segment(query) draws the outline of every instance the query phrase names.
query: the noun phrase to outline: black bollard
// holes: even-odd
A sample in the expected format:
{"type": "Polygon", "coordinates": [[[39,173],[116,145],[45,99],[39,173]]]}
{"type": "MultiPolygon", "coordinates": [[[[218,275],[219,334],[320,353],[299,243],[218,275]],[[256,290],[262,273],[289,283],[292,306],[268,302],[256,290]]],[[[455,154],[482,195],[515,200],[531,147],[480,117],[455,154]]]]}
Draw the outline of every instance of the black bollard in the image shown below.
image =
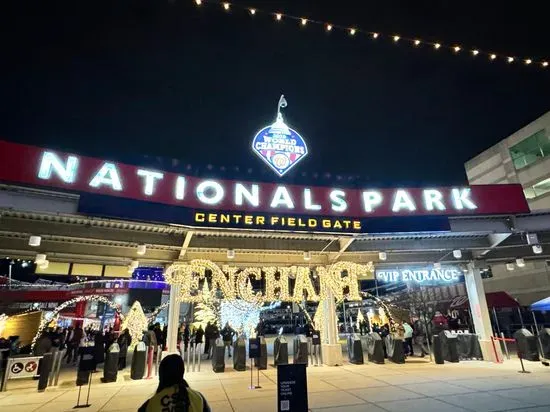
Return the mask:
{"type": "Polygon", "coordinates": [[[48,381],[50,373],[53,363],[53,353],[45,353],[40,363],[39,371],[38,392],[44,392],[48,385],[48,381]]]}
{"type": "Polygon", "coordinates": [[[119,346],[115,341],[109,348],[105,358],[103,378],[101,380],[103,383],[116,382],[118,373],[118,366],[119,354],[120,350],[119,346]]]}
{"type": "Polygon", "coordinates": [[[139,342],[135,347],[131,365],[131,371],[130,373],[131,379],[136,380],[143,379],[145,371],[146,351],[146,347],[143,342],[139,342]]]}

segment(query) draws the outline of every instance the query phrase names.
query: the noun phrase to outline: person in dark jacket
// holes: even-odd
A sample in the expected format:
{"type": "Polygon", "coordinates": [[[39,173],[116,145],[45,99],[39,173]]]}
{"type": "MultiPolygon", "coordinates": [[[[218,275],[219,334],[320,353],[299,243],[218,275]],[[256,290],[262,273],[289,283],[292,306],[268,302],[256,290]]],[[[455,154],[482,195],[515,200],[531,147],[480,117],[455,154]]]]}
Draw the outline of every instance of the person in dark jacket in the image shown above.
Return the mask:
{"type": "Polygon", "coordinates": [[[195,332],[195,343],[198,344],[202,344],[203,342],[204,335],[205,333],[202,327],[202,325],[199,325],[198,329],[195,332]]]}
{"type": "Polygon", "coordinates": [[[103,363],[105,360],[105,337],[103,333],[104,332],[100,330],[95,333],[94,338],[94,360],[96,365],[99,364],[103,363]]]}
{"type": "MultiPolygon", "coordinates": [[[[164,338],[160,325],[160,323],[156,323],[153,330],[155,334],[157,345],[157,346],[161,346],[164,347],[164,338]]],[[[156,353],[157,349],[155,349],[155,351],[156,353]]]]}
{"type": "Polygon", "coordinates": [[[160,364],[159,371],[159,384],[155,395],[145,402],[138,410],[138,412],[156,412],[171,411],[194,412],[210,412],[211,410],[205,398],[201,393],[190,388],[184,377],[184,363],[180,355],[172,354],[163,359],[160,364]]]}
{"type": "Polygon", "coordinates": [[[221,333],[224,344],[224,346],[226,346],[228,350],[228,357],[231,357],[231,347],[233,339],[233,337],[236,333],[234,329],[230,326],[228,322],[226,322],[226,324],[222,330],[221,333]]]}
{"type": "Polygon", "coordinates": [[[127,353],[132,339],[128,329],[125,329],[119,337],[117,341],[120,349],[119,353],[118,370],[122,370],[126,368],[127,353]]]}
{"type": "Polygon", "coordinates": [[[38,340],[36,341],[33,352],[35,356],[42,356],[47,353],[51,351],[53,346],[52,341],[49,336],[47,332],[43,332],[38,340]]]}

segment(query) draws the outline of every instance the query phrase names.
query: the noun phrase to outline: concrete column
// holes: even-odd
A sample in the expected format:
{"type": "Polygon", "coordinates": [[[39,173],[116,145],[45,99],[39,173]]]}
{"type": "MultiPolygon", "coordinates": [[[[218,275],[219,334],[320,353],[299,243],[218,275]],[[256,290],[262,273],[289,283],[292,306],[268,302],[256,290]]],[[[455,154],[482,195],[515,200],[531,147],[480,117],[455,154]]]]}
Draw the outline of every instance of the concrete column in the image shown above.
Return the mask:
{"type": "Polygon", "coordinates": [[[329,291],[328,296],[322,304],[324,305],[325,325],[324,329],[326,330],[326,343],[322,344],[322,358],[324,363],[329,366],[343,365],[342,348],[339,342],[338,335],[336,308],[334,297],[331,290],[329,291]]]}
{"type": "Polygon", "coordinates": [[[180,294],[181,286],[172,284],[170,288],[170,303],[168,309],[168,314],[167,347],[167,353],[177,353],[177,337],[179,326],[180,302],[179,298],[180,294]]]}
{"type": "Polygon", "coordinates": [[[483,282],[479,269],[475,267],[474,262],[468,263],[468,270],[465,276],[465,283],[468,295],[471,315],[474,323],[475,332],[478,336],[484,360],[496,362],[503,359],[500,344],[496,341],[494,345],[490,337],[493,335],[491,325],[490,316],[487,304],[483,282]]]}

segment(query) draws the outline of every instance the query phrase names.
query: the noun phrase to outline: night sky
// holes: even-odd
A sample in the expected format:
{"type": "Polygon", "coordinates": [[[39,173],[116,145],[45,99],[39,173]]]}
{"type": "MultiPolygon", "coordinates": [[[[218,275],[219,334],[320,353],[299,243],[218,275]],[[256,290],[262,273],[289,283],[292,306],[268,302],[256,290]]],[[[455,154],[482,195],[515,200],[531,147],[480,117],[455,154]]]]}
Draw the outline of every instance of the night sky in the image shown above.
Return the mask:
{"type": "MultiPolygon", "coordinates": [[[[325,33],[322,27],[309,25],[302,29],[296,21],[274,22],[273,17],[257,14],[253,19],[242,10],[223,11],[219,5],[206,4],[197,9],[193,0],[72,1],[4,2],[1,7],[0,138],[118,160],[140,154],[177,158],[201,171],[210,163],[218,173],[220,168],[249,170],[251,179],[274,180],[278,178],[250,151],[253,133],[274,121],[278,98],[283,92],[289,102],[284,119],[305,137],[311,154],[284,181],[307,181],[318,185],[333,184],[337,175],[355,176],[359,185],[452,184],[465,182],[463,162],[550,110],[550,69],[497,62],[425,47],[417,49],[403,43],[395,45],[387,38],[374,41],[362,34],[353,38],[341,32],[325,33]]],[[[541,2],[529,1],[507,5],[502,2],[480,1],[286,1],[251,0],[237,3],[380,32],[478,48],[504,55],[550,59],[548,15],[539,10],[541,2]]]]}

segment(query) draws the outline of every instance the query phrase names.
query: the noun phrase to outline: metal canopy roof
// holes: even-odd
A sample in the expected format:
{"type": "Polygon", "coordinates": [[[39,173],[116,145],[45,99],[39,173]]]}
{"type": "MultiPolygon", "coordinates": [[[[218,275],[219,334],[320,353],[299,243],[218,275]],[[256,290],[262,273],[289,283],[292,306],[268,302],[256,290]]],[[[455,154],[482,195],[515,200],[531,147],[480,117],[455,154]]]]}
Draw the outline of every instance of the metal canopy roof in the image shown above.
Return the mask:
{"type": "Polygon", "coordinates": [[[463,262],[476,258],[505,261],[518,257],[533,258],[548,258],[550,250],[550,214],[537,214],[518,216],[502,216],[450,218],[451,232],[428,232],[348,235],[319,233],[299,233],[252,230],[194,228],[177,225],[118,220],[76,214],[77,196],[4,185],[0,185],[0,256],[31,258],[38,252],[47,254],[49,260],[127,265],[132,259],[138,259],[141,264],[169,264],[175,261],[202,258],[230,264],[285,264],[327,264],[341,259],[359,262],[378,261],[378,251],[388,251],[388,260],[383,264],[442,262],[463,262]],[[534,256],[525,239],[525,231],[536,231],[546,254],[534,256]],[[29,235],[40,235],[43,241],[38,249],[28,246],[29,235]],[[136,254],[138,244],[147,244],[147,252],[143,257],[136,254]],[[463,256],[460,260],[453,259],[453,249],[461,249],[463,256]],[[227,259],[227,249],[235,249],[235,259],[227,259]],[[304,262],[303,251],[311,252],[311,260],[304,262]]]}

